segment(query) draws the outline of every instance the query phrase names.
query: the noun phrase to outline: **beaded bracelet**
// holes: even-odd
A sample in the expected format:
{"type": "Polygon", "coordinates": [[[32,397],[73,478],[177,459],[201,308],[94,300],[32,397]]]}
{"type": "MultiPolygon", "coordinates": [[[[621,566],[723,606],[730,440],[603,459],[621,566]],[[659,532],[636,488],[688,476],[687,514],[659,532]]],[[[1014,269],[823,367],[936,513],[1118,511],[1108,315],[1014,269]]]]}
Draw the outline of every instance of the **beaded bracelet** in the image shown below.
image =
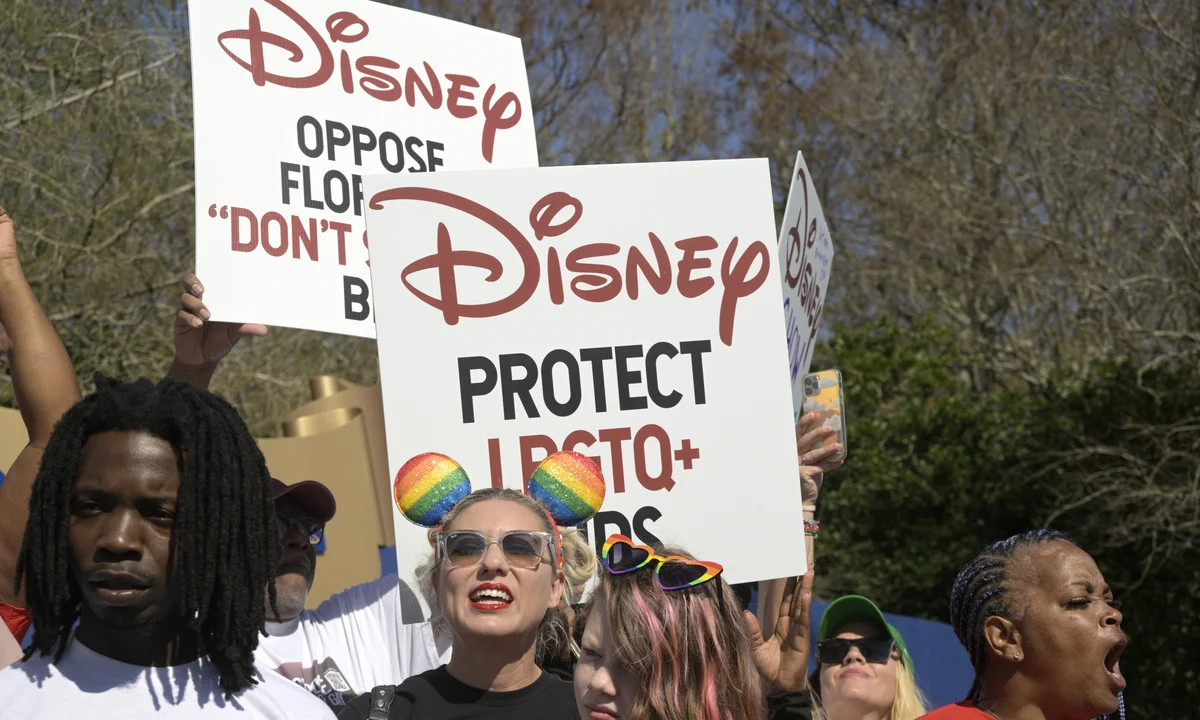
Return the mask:
{"type": "Polygon", "coordinates": [[[814,520],[804,519],[804,530],[806,536],[816,538],[819,531],[819,523],[814,520]]]}

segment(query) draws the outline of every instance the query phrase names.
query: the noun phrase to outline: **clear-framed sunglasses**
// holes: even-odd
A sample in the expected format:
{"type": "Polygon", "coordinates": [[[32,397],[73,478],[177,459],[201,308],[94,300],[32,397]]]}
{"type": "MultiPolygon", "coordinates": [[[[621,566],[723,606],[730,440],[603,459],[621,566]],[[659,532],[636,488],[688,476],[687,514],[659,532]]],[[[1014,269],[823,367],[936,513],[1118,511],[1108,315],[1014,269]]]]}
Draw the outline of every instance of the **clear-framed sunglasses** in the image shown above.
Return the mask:
{"type": "Polygon", "coordinates": [[[536,569],[547,556],[547,550],[553,546],[554,538],[550,533],[518,530],[504,533],[497,537],[490,537],[479,531],[467,530],[439,532],[437,536],[439,562],[444,561],[455,567],[471,567],[481,563],[488,548],[493,544],[498,545],[509,565],[527,569],[536,569]]]}

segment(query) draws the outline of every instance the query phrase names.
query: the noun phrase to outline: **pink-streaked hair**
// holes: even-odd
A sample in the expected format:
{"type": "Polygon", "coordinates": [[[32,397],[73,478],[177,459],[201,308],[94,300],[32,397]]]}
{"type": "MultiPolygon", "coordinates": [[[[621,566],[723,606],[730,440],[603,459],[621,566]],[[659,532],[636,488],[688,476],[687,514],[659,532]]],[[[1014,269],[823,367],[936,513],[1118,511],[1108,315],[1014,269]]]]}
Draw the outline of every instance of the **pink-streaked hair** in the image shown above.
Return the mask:
{"type": "MultiPolygon", "coordinates": [[[[638,680],[638,692],[629,717],[633,720],[756,720],[761,714],[764,696],[761,681],[753,663],[750,639],[743,622],[740,602],[730,587],[720,578],[686,590],[664,591],[655,583],[653,565],[631,573],[616,576],[601,568],[601,584],[576,624],[583,627],[598,598],[604,599],[620,661],[638,680]]],[[[693,557],[676,548],[660,548],[660,554],[693,557]]]]}

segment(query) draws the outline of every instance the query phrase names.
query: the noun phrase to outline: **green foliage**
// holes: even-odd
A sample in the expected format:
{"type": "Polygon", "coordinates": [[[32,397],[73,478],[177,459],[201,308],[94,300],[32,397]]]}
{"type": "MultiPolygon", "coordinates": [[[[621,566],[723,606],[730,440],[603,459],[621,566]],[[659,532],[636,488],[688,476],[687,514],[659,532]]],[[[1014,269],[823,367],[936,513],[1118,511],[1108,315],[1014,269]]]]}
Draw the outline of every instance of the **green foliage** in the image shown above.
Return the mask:
{"type": "Polygon", "coordinates": [[[973,392],[959,371],[964,362],[950,334],[935,325],[924,321],[906,329],[886,320],[857,331],[840,331],[814,367],[836,366],[842,371],[846,392],[849,458],[845,468],[828,476],[822,499],[822,540],[818,555],[821,590],[828,595],[854,591],[886,599],[887,607],[896,612],[944,618],[950,584],[962,563],[990,540],[1028,528],[1035,515],[1018,481],[1004,474],[1004,462],[1016,453],[1023,429],[1021,419],[1029,398],[1013,393],[988,395],[973,392]]]}
{"type": "Polygon", "coordinates": [[[1193,363],[1166,363],[1143,373],[1128,363],[1113,363],[1100,368],[1080,388],[1045,392],[1041,402],[1042,428],[1030,441],[1032,458],[1025,463],[1042,477],[1044,510],[1055,523],[1073,533],[1093,555],[1118,596],[1124,598],[1125,627],[1134,640],[1122,661],[1123,672],[1134,681],[1130,692],[1139,717],[1183,717],[1195,715],[1197,674],[1191,651],[1200,641],[1200,556],[1197,552],[1200,525],[1200,369],[1193,363]]]}
{"type": "Polygon", "coordinates": [[[975,391],[965,370],[972,363],[949,332],[924,319],[907,328],[883,319],[862,329],[840,329],[818,356],[813,367],[838,367],[844,376],[850,453],[847,466],[827,477],[821,500],[822,533],[817,555],[818,594],[827,598],[854,591],[869,595],[889,611],[947,621],[949,588],[962,565],[988,543],[1034,527],[1049,526],[1070,532],[1093,556],[1124,605],[1125,627],[1134,640],[1123,660],[1133,717],[1185,717],[1196,708],[1190,692],[1197,675],[1187,650],[1200,642],[1200,560],[1196,555],[1197,523],[1200,518],[1200,368],[1190,364],[1165,364],[1142,373],[1128,363],[1105,364],[1075,388],[1052,385],[1032,391],[975,391]]]}

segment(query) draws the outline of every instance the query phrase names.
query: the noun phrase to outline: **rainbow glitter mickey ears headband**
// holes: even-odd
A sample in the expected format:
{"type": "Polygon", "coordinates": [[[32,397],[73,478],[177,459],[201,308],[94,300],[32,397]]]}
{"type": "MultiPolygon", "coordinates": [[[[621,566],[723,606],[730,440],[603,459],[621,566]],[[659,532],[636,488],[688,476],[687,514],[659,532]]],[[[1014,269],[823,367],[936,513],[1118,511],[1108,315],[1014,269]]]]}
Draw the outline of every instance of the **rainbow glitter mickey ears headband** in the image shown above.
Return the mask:
{"type": "MultiPolygon", "coordinates": [[[[603,503],[606,487],[601,470],[590,458],[576,452],[564,451],[552,455],[540,464],[529,479],[528,496],[542,504],[558,528],[580,526],[594,516],[603,503]]],[[[412,523],[428,528],[440,526],[449,511],[471,492],[471,484],[467,473],[456,461],[442,454],[429,452],[417,455],[405,463],[397,473],[393,486],[394,501],[401,514],[412,523]]]]}

